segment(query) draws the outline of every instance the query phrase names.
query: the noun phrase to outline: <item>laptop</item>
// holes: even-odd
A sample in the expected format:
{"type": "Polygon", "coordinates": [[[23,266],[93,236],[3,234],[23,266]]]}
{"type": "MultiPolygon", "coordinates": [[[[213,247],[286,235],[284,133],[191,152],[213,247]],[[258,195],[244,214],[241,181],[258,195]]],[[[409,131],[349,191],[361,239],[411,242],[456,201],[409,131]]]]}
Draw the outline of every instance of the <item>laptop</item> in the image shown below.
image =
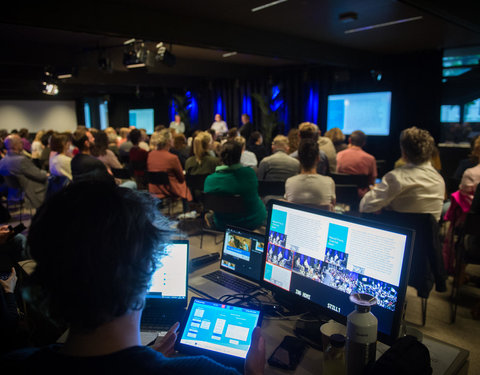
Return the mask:
{"type": "Polygon", "coordinates": [[[173,241],[165,246],[165,254],[160,260],[160,264],[154,273],[152,279],[152,283],[147,293],[145,307],[142,313],[141,324],[141,331],[166,331],[176,322],[182,320],[188,304],[187,294],[188,282],[188,270],[189,244],[188,240],[173,241]]]}
{"type": "Polygon", "coordinates": [[[264,256],[265,236],[261,234],[244,230],[236,227],[228,226],[226,228],[222,252],[220,260],[220,269],[208,274],[195,277],[190,280],[189,287],[193,290],[206,296],[212,298],[217,299],[223,296],[244,293],[250,293],[259,288],[259,284],[262,276],[264,256]]]}

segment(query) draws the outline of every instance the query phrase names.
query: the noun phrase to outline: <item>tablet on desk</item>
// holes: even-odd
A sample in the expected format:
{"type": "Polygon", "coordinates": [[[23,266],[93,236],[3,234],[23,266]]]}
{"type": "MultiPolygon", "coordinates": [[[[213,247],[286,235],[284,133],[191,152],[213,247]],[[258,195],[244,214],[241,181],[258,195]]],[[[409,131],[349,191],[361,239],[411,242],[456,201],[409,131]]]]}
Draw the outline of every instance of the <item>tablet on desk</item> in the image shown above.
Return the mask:
{"type": "Polygon", "coordinates": [[[243,365],[252,341],[252,334],[255,327],[260,326],[262,317],[261,312],[255,309],[212,301],[193,297],[190,302],[185,321],[182,326],[176,348],[180,353],[199,355],[206,355],[225,364],[238,367],[243,365]]]}

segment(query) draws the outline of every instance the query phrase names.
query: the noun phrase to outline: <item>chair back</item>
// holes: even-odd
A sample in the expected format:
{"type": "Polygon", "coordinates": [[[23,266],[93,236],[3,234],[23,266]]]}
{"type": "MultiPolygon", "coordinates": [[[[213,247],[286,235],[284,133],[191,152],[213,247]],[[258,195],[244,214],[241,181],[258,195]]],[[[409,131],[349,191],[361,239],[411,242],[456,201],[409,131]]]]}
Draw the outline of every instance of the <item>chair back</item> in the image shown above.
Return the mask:
{"type": "Polygon", "coordinates": [[[263,180],[259,180],[258,183],[258,192],[260,197],[263,197],[271,195],[272,196],[282,196],[282,198],[285,194],[285,181],[275,181],[263,180]]]}
{"type": "Polygon", "coordinates": [[[355,175],[339,173],[332,173],[330,174],[336,185],[338,184],[343,185],[355,185],[359,188],[367,188],[369,185],[369,176],[367,175],[355,175]]]}
{"type": "Polygon", "coordinates": [[[386,171],[387,166],[386,164],[386,160],[376,160],[377,174],[377,178],[381,178],[386,174],[387,170],[386,171]]]}
{"type": "Polygon", "coordinates": [[[46,199],[48,199],[53,195],[62,189],[70,183],[70,180],[65,176],[57,176],[51,175],[48,177],[48,181],[46,195],[46,199]]]}
{"type": "Polygon", "coordinates": [[[4,175],[3,177],[6,185],[8,186],[7,200],[10,201],[14,202],[21,201],[25,198],[25,194],[23,189],[18,178],[16,176],[12,175],[4,175]]]}
{"type": "Polygon", "coordinates": [[[118,179],[122,179],[126,180],[131,178],[131,174],[129,170],[126,168],[111,168],[112,173],[114,177],[118,179]]]}
{"type": "Polygon", "coordinates": [[[236,214],[244,212],[245,208],[243,198],[239,195],[226,195],[210,193],[202,193],[202,200],[203,206],[205,211],[210,210],[216,213],[226,214],[231,213],[236,213],[236,214]]]}
{"type": "Polygon", "coordinates": [[[201,198],[201,193],[203,192],[204,186],[205,181],[209,174],[200,174],[194,175],[186,173],[185,177],[187,186],[190,190],[193,196],[194,200],[198,202],[201,198]]]}
{"type": "Polygon", "coordinates": [[[146,161],[144,160],[138,161],[140,160],[133,160],[135,161],[130,161],[130,166],[133,171],[145,171],[147,167],[146,161]]]}
{"type": "Polygon", "coordinates": [[[147,178],[147,182],[153,185],[162,186],[170,186],[170,182],[169,177],[167,172],[155,172],[147,171],[146,174],[147,178]]]}
{"type": "Polygon", "coordinates": [[[350,206],[350,211],[358,211],[359,208],[360,198],[358,194],[358,186],[354,184],[335,184],[336,202],[339,203],[345,204],[350,206]]]}

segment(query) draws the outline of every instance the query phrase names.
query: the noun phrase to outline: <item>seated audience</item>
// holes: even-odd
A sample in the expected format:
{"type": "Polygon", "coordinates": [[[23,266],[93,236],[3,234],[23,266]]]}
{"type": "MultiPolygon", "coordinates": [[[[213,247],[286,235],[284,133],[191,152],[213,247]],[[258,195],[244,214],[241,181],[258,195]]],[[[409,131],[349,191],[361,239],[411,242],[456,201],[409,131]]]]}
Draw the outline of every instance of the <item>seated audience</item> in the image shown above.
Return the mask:
{"type": "Polygon", "coordinates": [[[257,174],[258,180],[279,181],[284,181],[288,178],[298,174],[300,170],[300,162],[296,159],[288,155],[289,153],[289,143],[288,138],[282,135],[277,135],[272,142],[272,155],[266,157],[260,162],[257,174]]]}
{"type": "Polygon", "coordinates": [[[247,146],[247,150],[252,152],[254,153],[256,157],[258,162],[262,162],[263,158],[267,156],[267,150],[263,142],[263,138],[261,133],[258,131],[254,131],[251,135],[248,142],[247,146]]]}
{"type": "Polygon", "coordinates": [[[60,177],[65,176],[71,181],[72,177],[71,164],[72,158],[66,155],[71,143],[66,134],[58,133],[54,133],[51,137],[50,144],[51,154],[49,163],[49,167],[51,175],[60,177]]]}
{"type": "Polygon", "coordinates": [[[348,148],[342,151],[337,154],[337,172],[352,175],[368,175],[369,185],[373,185],[377,176],[377,172],[376,161],[374,156],[362,150],[366,143],[366,136],[364,132],[358,130],[351,133],[349,140],[349,144],[348,148]]]}
{"type": "Polygon", "coordinates": [[[49,162],[50,154],[51,152],[49,142],[50,144],[50,139],[53,133],[54,133],[52,130],[48,130],[50,131],[45,132],[41,139],[41,142],[44,147],[40,156],[40,169],[48,171],[49,169],[49,162]]]}
{"type": "Polygon", "coordinates": [[[109,173],[104,163],[91,155],[91,150],[94,145],[94,138],[90,131],[80,128],[74,132],[72,142],[74,146],[78,148],[78,154],[74,156],[71,162],[71,168],[73,180],[75,182],[85,181],[88,180],[113,182],[113,178],[109,173]]]}
{"type": "Polygon", "coordinates": [[[128,136],[130,132],[130,129],[126,127],[122,127],[119,132],[119,136],[117,139],[117,146],[119,147],[124,143],[128,141],[128,136]]]}
{"type": "Polygon", "coordinates": [[[118,146],[119,158],[122,163],[127,163],[129,160],[129,153],[133,145],[130,139],[130,133],[131,129],[126,128],[122,128],[120,133],[122,137],[119,142],[118,146]],[[126,138],[122,138],[124,134],[126,138]]]}
{"type": "Polygon", "coordinates": [[[41,168],[41,164],[40,159],[44,146],[41,141],[42,138],[45,133],[45,131],[41,130],[39,131],[38,131],[32,144],[32,149],[31,147],[32,153],[32,160],[37,167],[41,168]]]}
{"type": "Polygon", "coordinates": [[[242,153],[241,157],[240,162],[243,166],[251,167],[255,169],[257,168],[258,162],[256,157],[254,153],[250,151],[246,150],[246,142],[245,138],[241,136],[234,137],[234,141],[238,143],[242,146],[242,153]]]}
{"type": "Polygon", "coordinates": [[[174,135],[173,140],[173,146],[170,150],[170,152],[176,155],[179,159],[183,168],[185,168],[185,163],[188,158],[189,158],[190,154],[190,147],[188,147],[186,138],[184,134],[181,133],[179,134],[174,135]]]}
{"type": "Polygon", "coordinates": [[[244,113],[243,115],[242,113],[241,119],[242,125],[239,130],[241,136],[245,138],[247,140],[249,140],[250,136],[254,130],[253,124],[250,121],[250,117],[248,114],[244,113]]]}
{"type": "Polygon", "coordinates": [[[216,114],[215,116],[215,120],[211,126],[210,128],[215,131],[215,134],[216,138],[220,137],[226,134],[228,130],[228,127],[225,121],[222,120],[222,116],[220,114],[216,114]]]}
{"type": "Polygon", "coordinates": [[[108,141],[108,149],[114,153],[118,159],[119,151],[117,144],[118,138],[118,136],[116,131],[113,127],[109,127],[105,129],[105,134],[107,135],[108,141]]]}
{"type": "Polygon", "coordinates": [[[335,183],[331,177],[320,175],[317,172],[317,166],[319,159],[319,150],[317,142],[313,139],[308,139],[301,140],[298,151],[301,168],[300,174],[287,179],[285,185],[285,197],[288,201],[301,204],[314,205],[333,211],[336,199],[335,190],[335,183]]]}
{"type": "Polygon", "coordinates": [[[31,159],[23,155],[24,146],[21,139],[18,135],[13,134],[7,137],[5,141],[5,146],[7,150],[7,154],[5,156],[0,162],[0,175],[5,176],[12,176],[16,177],[21,187],[33,208],[38,208],[44,200],[47,186],[47,173],[34,165],[31,159]]]}
{"type": "Polygon", "coordinates": [[[149,184],[149,191],[159,198],[172,197],[179,197],[185,200],[192,201],[192,196],[186,184],[181,164],[177,156],[169,152],[170,149],[173,145],[173,140],[172,135],[169,129],[165,129],[154,135],[155,135],[155,140],[153,134],[152,137],[151,142],[156,144],[157,149],[150,152],[147,159],[147,170],[151,172],[167,172],[169,177],[170,185],[168,188],[151,184],[149,184]]]}
{"type": "Polygon", "coordinates": [[[139,147],[144,150],[148,152],[150,151],[150,148],[148,143],[149,141],[149,137],[145,129],[141,128],[143,129],[139,129],[141,133],[141,139],[139,143],[139,147]]]}
{"type": "Polygon", "coordinates": [[[18,134],[21,139],[23,147],[23,151],[24,150],[29,153],[31,153],[31,144],[28,138],[29,138],[29,131],[25,128],[21,128],[18,134]]]}
{"type": "Polygon", "coordinates": [[[403,158],[408,164],[388,172],[383,178],[381,183],[377,185],[362,198],[360,205],[360,212],[376,212],[384,208],[395,211],[407,213],[430,213],[439,221],[445,195],[445,186],[443,178],[433,167],[430,162],[434,147],[434,140],[428,131],[414,127],[402,131],[400,138],[400,146],[403,158]]]}
{"type": "Polygon", "coordinates": [[[289,150],[290,154],[295,153],[298,149],[299,144],[300,140],[299,133],[299,129],[297,128],[293,128],[292,130],[291,128],[287,136],[289,143],[289,150]]]}
{"type": "Polygon", "coordinates": [[[141,180],[144,178],[148,156],[148,152],[138,146],[141,140],[141,132],[137,129],[132,129],[129,135],[129,138],[132,145],[129,152],[129,161],[131,166],[133,170],[134,176],[136,178],[137,182],[141,183],[141,180]]]}
{"type": "MultiPolygon", "coordinates": [[[[435,169],[439,172],[441,171],[441,163],[440,156],[438,148],[435,145],[434,147],[430,161],[430,162],[435,169]]],[[[403,166],[407,164],[407,162],[401,157],[394,163],[394,168],[398,168],[403,166]]],[[[461,179],[461,175],[460,178],[458,179],[461,179]]]]}
{"type": "MultiPolygon", "coordinates": [[[[306,139],[314,139],[318,144],[319,135],[319,131],[317,125],[308,122],[304,122],[299,125],[298,132],[298,137],[299,141],[306,139]]],[[[329,160],[327,156],[324,151],[322,151],[319,146],[319,161],[317,165],[317,173],[323,175],[328,174],[330,170],[329,167],[329,160]]],[[[289,155],[297,159],[298,159],[298,150],[297,150],[289,155]]]]}
{"type": "MultiPolygon", "coordinates": [[[[341,130],[342,129],[340,129],[336,127],[331,129],[325,133],[325,137],[326,137],[330,138],[334,146],[337,153],[337,154],[341,151],[345,150],[348,146],[345,142],[345,136],[341,130]]],[[[337,160],[338,162],[338,157],[337,160]]]]}
{"type": "Polygon", "coordinates": [[[223,165],[217,167],[215,173],[208,176],[205,181],[204,192],[223,195],[239,195],[243,198],[244,204],[244,212],[227,214],[217,213],[213,213],[213,222],[211,215],[207,215],[206,219],[209,226],[214,227],[220,230],[224,230],[227,224],[237,226],[248,229],[254,229],[259,227],[265,223],[266,217],[266,209],[258,194],[258,182],[255,173],[252,168],[241,166],[240,161],[242,150],[242,146],[236,142],[228,141],[222,147],[220,155],[223,165]]]}
{"type": "Polygon", "coordinates": [[[480,137],[477,137],[471,154],[477,158],[477,165],[471,168],[466,169],[462,177],[459,188],[461,193],[465,196],[470,204],[473,200],[474,194],[480,182],[480,137]]]}
{"type": "MultiPolygon", "coordinates": [[[[107,184],[89,182],[70,185],[44,205],[33,219],[28,238],[33,257],[37,265],[31,277],[31,284],[26,293],[31,303],[52,320],[70,327],[65,344],[54,344],[38,348],[26,348],[9,354],[1,363],[3,369],[14,368],[16,374],[39,373],[58,374],[68,372],[95,374],[117,373],[162,374],[174,373],[178,375],[201,373],[228,375],[238,375],[237,371],[222,365],[204,356],[168,358],[173,352],[179,323],[175,324],[163,338],[157,338],[151,347],[142,345],[139,331],[142,309],[145,304],[145,294],[150,285],[153,272],[163,255],[164,244],[169,242],[172,234],[169,223],[158,214],[156,201],[147,195],[107,184]]],[[[265,344],[258,327],[253,333],[252,346],[247,356],[245,375],[262,375],[265,363],[265,344]]]]}
{"type": "Polygon", "coordinates": [[[110,171],[113,167],[115,169],[119,169],[123,168],[117,157],[114,153],[109,146],[109,141],[107,133],[103,131],[100,131],[95,134],[94,141],[94,145],[91,150],[92,155],[102,162],[110,171]]]}
{"type": "Polygon", "coordinates": [[[321,136],[321,135],[320,129],[318,132],[318,142],[320,150],[324,152],[328,159],[329,167],[329,172],[331,173],[336,171],[336,153],[335,148],[332,142],[329,137],[321,136]]]}
{"type": "Polygon", "coordinates": [[[220,163],[219,159],[209,153],[213,144],[212,137],[209,132],[199,132],[194,139],[193,144],[193,150],[194,156],[189,157],[186,161],[185,166],[185,170],[187,174],[194,175],[203,175],[210,174],[214,173],[216,168],[220,163]]]}
{"type": "Polygon", "coordinates": [[[170,128],[175,130],[177,134],[181,134],[185,133],[185,125],[181,120],[181,118],[179,114],[175,114],[174,121],[170,122],[169,128],[170,128]]]}

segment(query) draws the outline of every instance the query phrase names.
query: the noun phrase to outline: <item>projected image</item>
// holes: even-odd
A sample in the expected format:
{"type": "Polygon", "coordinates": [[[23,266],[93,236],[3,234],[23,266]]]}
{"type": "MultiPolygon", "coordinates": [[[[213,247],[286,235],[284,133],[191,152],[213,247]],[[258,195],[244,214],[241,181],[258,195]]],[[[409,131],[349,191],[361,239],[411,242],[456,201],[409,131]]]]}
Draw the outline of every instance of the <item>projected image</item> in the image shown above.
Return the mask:
{"type": "Polygon", "coordinates": [[[347,94],[337,95],[328,95],[327,123],[327,130],[337,127],[341,129],[344,134],[350,134],[356,130],[362,130],[365,134],[370,135],[386,136],[390,134],[391,92],[376,92],[372,93],[347,94]]]}
{"type": "Polygon", "coordinates": [[[154,109],[130,109],[129,112],[129,125],[134,126],[139,129],[145,129],[148,135],[154,132],[154,109]]]}
{"type": "Polygon", "coordinates": [[[464,109],[464,122],[480,122],[480,99],[475,100],[475,101],[465,104],[464,109]]]}
{"type": "Polygon", "coordinates": [[[269,244],[267,257],[267,261],[271,263],[290,270],[292,269],[292,254],[290,250],[275,245],[269,244]]]}
{"type": "Polygon", "coordinates": [[[448,123],[456,123],[460,122],[460,106],[458,105],[442,105],[441,108],[441,122],[448,123]]]}
{"type": "Polygon", "coordinates": [[[269,243],[270,243],[284,247],[286,246],[286,235],[284,234],[271,231],[270,232],[269,239],[269,243]]]}

